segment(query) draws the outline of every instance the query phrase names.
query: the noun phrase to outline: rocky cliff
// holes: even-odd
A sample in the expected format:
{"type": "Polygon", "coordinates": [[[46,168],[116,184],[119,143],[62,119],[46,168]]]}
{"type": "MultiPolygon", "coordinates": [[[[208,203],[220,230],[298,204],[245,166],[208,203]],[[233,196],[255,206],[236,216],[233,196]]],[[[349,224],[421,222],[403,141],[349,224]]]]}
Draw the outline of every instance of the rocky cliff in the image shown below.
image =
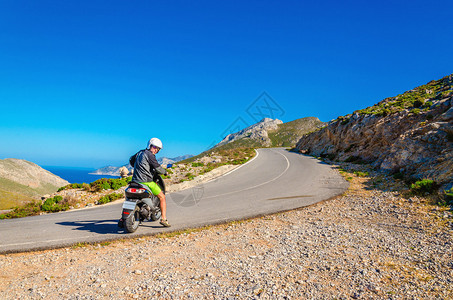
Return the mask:
{"type": "Polygon", "coordinates": [[[453,183],[453,111],[452,104],[453,86],[453,74],[414,89],[398,96],[385,99],[373,106],[346,116],[337,118],[322,129],[302,137],[297,144],[298,149],[311,155],[322,156],[343,161],[368,161],[375,167],[395,172],[400,172],[414,178],[429,178],[450,187],[453,183]]]}

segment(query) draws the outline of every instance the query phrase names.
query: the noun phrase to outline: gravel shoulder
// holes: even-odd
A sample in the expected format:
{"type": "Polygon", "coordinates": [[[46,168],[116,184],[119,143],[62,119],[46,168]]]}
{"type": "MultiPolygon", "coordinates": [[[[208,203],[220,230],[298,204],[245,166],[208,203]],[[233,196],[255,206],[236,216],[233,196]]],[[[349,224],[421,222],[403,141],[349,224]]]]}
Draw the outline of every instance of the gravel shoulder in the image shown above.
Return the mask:
{"type": "Polygon", "coordinates": [[[403,198],[397,188],[386,183],[388,178],[379,178],[376,188],[370,183],[375,180],[351,175],[351,187],[343,196],[308,207],[263,217],[171,234],[91,245],[80,245],[68,248],[19,254],[0,255],[0,299],[149,299],[162,298],[227,299],[260,298],[267,299],[302,298],[325,299],[449,299],[453,298],[453,222],[451,211],[427,204],[424,198],[403,198]]]}

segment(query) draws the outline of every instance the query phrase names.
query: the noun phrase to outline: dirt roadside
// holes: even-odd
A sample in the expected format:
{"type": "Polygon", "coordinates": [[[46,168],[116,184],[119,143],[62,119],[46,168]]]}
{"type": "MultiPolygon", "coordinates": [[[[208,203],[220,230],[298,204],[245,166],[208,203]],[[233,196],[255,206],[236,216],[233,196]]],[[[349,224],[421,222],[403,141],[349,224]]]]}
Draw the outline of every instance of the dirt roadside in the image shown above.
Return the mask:
{"type": "Polygon", "coordinates": [[[91,245],[80,245],[69,248],[20,254],[0,255],[0,299],[125,299],[182,298],[227,299],[252,298],[277,299],[281,298],[354,299],[429,299],[436,298],[447,299],[453,297],[453,246],[453,224],[451,211],[446,208],[430,205],[426,199],[417,197],[402,198],[400,188],[387,177],[378,176],[374,178],[359,177],[348,172],[351,182],[350,190],[342,196],[313,206],[260,218],[165,235],[91,245]]]}

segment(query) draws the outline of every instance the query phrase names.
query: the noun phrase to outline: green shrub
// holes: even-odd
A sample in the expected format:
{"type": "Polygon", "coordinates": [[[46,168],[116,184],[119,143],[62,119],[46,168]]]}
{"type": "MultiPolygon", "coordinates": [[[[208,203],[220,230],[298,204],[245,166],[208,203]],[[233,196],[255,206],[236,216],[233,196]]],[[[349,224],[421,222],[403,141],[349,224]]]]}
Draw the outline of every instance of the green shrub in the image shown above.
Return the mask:
{"type": "Polygon", "coordinates": [[[355,171],[354,174],[358,177],[365,177],[369,176],[369,172],[367,172],[355,171]]]}
{"type": "Polygon", "coordinates": [[[332,153],[328,154],[329,153],[324,153],[320,154],[320,156],[321,158],[331,160],[331,161],[335,159],[336,158],[336,154],[332,153]]]}
{"type": "Polygon", "coordinates": [[[69,209],[69,205],[65,203],[64,204],[63,197],[61,196],[54,196],[56,197],[46,199],[44,203],[40,206],[42,211],[53,212],[64,211],[69,209]]]}
{"type": "Polygon", "coordinates": [[[444,193],[445,199],[447,203],[447,204],[452,205],[453,203],[453,187],[449,190],[445,190],[444,193]]]}
{"type": "Polygon", "coordinates": [[[85,191],[89,191],[90,189],[90,185],[86,183],[84,183],[83,182],[82,187],[85,191]]]}
{"type": "Polygon", "coordinates": [[[447,139],[449,142],[453,142],[453,131],[452,129],[449,129],[445,130],[445,131],[447,135],[447,139]]]}
{"type": "Polygon", "coordinates": [[[92,191],[99,192],[99,191],[111,189],[116,190],[124,186],[125,186],[131,181],[132,177],[128,177],[126,178],[112,179],[102,178],[90,183],[90,190],[92,191]]]}
{"type": "Polygon", "coordinates": [[[393,178],[396,179],[403,179],[404,177],[403,173],[399,172],[398,172],[394,174],[393,173],[393,178]]]}
{"type": "Polygon", "coordinates": [[[44,211],[52,211],[53,207],[55,206],[56,202],[54,198],[48,198],[48,200],[47,198],[43,204],[42,203],[41,209],[44,211]]]}
{"type": "Polygon", "coordinates": [[[231,160],[231,164],[236,165],[240,165],[245,163],[250,159],[246,158],[241,158],[243,159],[236,159],[232,161],[231,160]]]}
{"type": "Polygon", "coordinates": [[[339,116],[341,117],[337,117],[339,118],[337,119],[341,121],[341,125],[345,125],[349,123],[350,119],[350,117],[343,116],[339,116]]]}
{"type": "Polygon", "coordinates": [[[350,156],[345,160],[343,161],[346,162],[357,164],[365,164],[368,162],[364,160],[359,156],[350,156]]]}
{"type": "Polygon", "coordinates": [[[200,162],[198,163],[192,163],[192,167],[203,167],[204,165],[205,164],[200,162]]]}
{"type": "Polygon", "coordinates": [[[97,192],[110,189],[116,190],[122,187],[127,185],[130,181],[132,177],[128,177],[126,178],[112,179],[102,178],[95,181],[89,184],[85,183],[75,183],[67,185],[58,189],[58,192],[63,190],[70,189],[76,189],[81,188],[87,191],[97,192]]]}
{"type": "Polygon", "coordinates": [[[13,210],[5,214],[0,215],[0,219],[4,219],[19,218],[29,216],[38,215],[40,212],[40,201],[34,201],[26,204],[22,206],[13,208],[13,210]]]}
{"type": "Polygon", "coordinates": [[[123,194],[119,193],[112,193],[107,195],[106,195],[102,197],[98,200],[98,204],[105,204],[114,201],[118,199],[123,198],[123,194]]]}
{"type": "Polygon", "coordinates": [[[428,179],[424,179],[411,184],[411,192],[414,194],[419,195],[432,194],[435,190],[437,188],[437,184],[432,180],[428,179]]]}
{"type": "Polygon", "coordinates": [[[424,108],[430,108],[433,104],[433,102],[431,101],[426,101],[423,105],[424,108]]]}
{"type": "Polygon", "coordinates": [[[86,183],[72,183],[74,184],[70,184],[65,186],[58,189],[57,192],[59,192],[63,190],[72,189],[83,188],[83,185],[86,183]]]}
{"type": "Polygon", "coordinates": [[[391,110],[387,108],[383,109],[376,115],[379,115],[385,117],[391,114],[391,110]]]}
{"type": "MultiPolygon", "coordinates": [[[[114,181],[110,183],[112,184],[110,185],[113,190],[116,190],[122,187],[122,186],[126,186],[122,183],[124,182],[118,181],[114,181]]],[[[127,186],[127,183],[126,184],[127,186]]]]}
{"type": "Polygon", "coordinates": [[[217,167],[218,167],[218,165],[213,163],[208,163],[205,167],[200,173],[200,175],[207,173],[211,171],[217,167]]]}
{"type": "MultiPolygon", "coordinates": [[[[379,115],[383,116],[400,111],[404,109],[414,108],[418,109],[422,108],[428,110],[433,104],[431,100],[434,99],[442,99],[447,97],[452,94],[452,81],[449,79],[451,75],[449,75],[441,79],[432,81],[416,88],[394,97],[387,98],[372,106],[361,110],[356,111],[356,113],[367,115],[368,114],[379,115]]],[[[344,119],[339,118],[340,122],[344,119]]],[[[414,112],[416,115],[417,111],[414,112]]]]}
{"type": "Polygon", "coordinates": [[[423,107],[421,106],[425,103],[421,100],[415,100],[413,104],[413,107],[418,108],[423,107]]]}

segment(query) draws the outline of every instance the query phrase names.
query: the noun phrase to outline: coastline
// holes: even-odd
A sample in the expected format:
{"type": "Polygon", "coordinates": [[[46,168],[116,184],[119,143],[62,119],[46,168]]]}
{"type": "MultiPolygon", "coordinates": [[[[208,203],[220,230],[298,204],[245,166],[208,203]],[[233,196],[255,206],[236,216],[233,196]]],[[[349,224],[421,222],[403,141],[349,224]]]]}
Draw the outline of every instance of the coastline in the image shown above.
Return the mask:
{"type": "Polygon", "coordinates": [[[96,170],[93,168],[66,167],[63,166],[41,166],[46,170],[66,180],[70,183],[90,183],[98,179],[103,178],[118,178],[119,176],[115,176],[100,174],[92,174],[92,172],[96,170]]]}

